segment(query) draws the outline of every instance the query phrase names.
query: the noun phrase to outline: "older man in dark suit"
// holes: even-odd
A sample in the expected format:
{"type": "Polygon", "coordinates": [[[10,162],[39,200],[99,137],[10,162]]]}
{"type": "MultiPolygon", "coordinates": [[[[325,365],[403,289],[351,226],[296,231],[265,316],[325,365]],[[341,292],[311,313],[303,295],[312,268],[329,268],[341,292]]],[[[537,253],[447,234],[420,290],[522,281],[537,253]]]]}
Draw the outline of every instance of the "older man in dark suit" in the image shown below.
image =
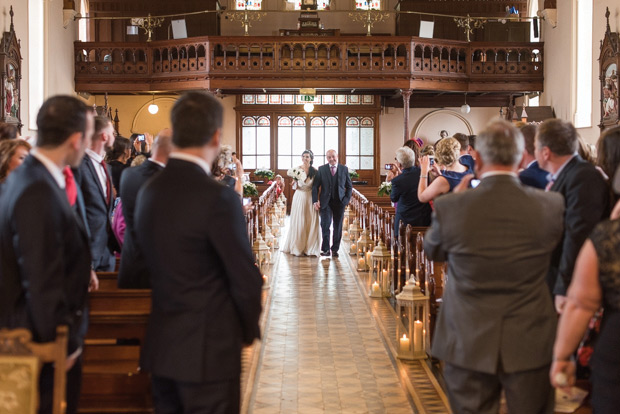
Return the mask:
{"type": "Polygon", "coordinates": [[[545,282],[551,253],[562,235],[563,200],[561,196],[521,185],[516,173],[523,150],[523,139],[520,132],[506,121],[495,121],[477,137],[477,170],[482,180],[476,188],[444,196],[436,200],[432,224],[424,239],[424,248],[430,259],[448,262],[448,279],[433,341],[432,354],[444,361],[444,376],[453,413],[497,414],[501,390],[505,391],[509,411],[513,413],[554,413],[554,395],[548,379],[557,318],[545,282]]]}
{"type": "Polygon", "coordinates": [[[144,257],[139,247],[136,243],[136,233],[140,230],[136,228],[134,215],[137,195],[142,186],[153,176],[163,170],[168,159],[171,148],[172,131],[164,128],[153,141],[152,152],[152,157],[139,166],[130,168],[124,170],[121,177],[121,188],[122,212],[126,226],[118,277],[118,287],[124,289],[146,289],[150,288],[149,276],[144,257]]]}
{"type": "MultiPolygon", "coordinates": [[[[76,98],[67,96],[55,96],[44,102],[37,116],[38,135],[36,147],[21,167],[11,174],[6,183],[0,201],[0,306],[0,327],[16,328],[21,327],[29,329],[37,342],[54,341],[57,325],[69,325],[69,341],[67,365],[67,413],[75,413],[79,396],[81,369],[79,361],[86,328],[86,300],[91,270],[87,231],[82,220],[75,215],[69,203],[65,189],[64,166],[78,166],[93,134],[93,115],[89,108],[76,98]]],[[[43,367],[40,379],[40,413],[52,413],[53,368],[50,364],[43,367]]]]}
{"type": "Polygon", "coordinates": [[[248,238],[241,204],[237,193],[211,178],[210,167],[219,153],[223,108],[214,96],[200,92],[188,92],[176,102],[171,113],[173,136],[172,140],[175,147],[164,170],[147,183],[138,196],[135,214],[138,241],[150,273],[153,303],[142,355],[142,367],[152,374],[154,404],[156,413],[235,413],[239,411],[240,393],[241,349],[259,337],[258,321],[261,310],[262,277],[254,261],[248,238]]]}
{"type": "Polygon", "coordinates": [[[108,167],[104,160],[106,150],[111,149],[115,139],[115,132],[111,121],[108,117],[96,116],[95,121],[95,131],[91,145],[86,151],[86,155],[79,166],[74,172],[76,184],[80,187],[84,200],[86,212],[86,220],[89,226],[93,270],[99,271],[114,271],[115,265],[114,250],[120,250],[111,229],[110,217],[112,212],[115,191],[112,182],[108,167]]]}
{"type": "Polygon", "coordinates": [[[321,256],[329,256],[330,252],[330,228],[333,223],[333,239],[331,245],[331,252],[332,256],[337,257],[342,235],[342,227],[344,212],[345,208],[348,204],[352,195],[352,184],[347,167],[338,163],[338,153],[334,150],[328,150],[326,156],[328,163],[318,168],[318,171],[314,179],[312,194],[312,199],[315,209],[319,210],[322,233],[322,239],[321,256]]]}
{"type": "Polygon", "coordinates": [[[584,242],[597,223],[608,217],[611,205],[609,187],[601,173],[591,164],[583,160],[577,153],[578,138],[576,130],[570,122],[552,118],[539,125],[535,140],[535,155],[541,168],[550,173],[549,190],[563,194],[565,201],[565,229],[562,241],[553,253],[547,281],[555,296],[556,309],[561,312],[565,302],[566,290],[570,284],[577,256],[584,242]]]}

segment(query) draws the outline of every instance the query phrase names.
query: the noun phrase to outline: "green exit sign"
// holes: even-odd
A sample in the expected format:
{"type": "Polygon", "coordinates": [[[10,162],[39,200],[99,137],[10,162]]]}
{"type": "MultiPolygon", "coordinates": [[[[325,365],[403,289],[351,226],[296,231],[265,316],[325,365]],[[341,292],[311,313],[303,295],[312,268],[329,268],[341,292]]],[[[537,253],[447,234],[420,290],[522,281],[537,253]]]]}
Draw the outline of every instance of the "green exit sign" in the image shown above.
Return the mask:
{"type": "Polygon", "coordinates": [[[302,95],[302,101],[307,102],[314,102],[314,96],[306,95],[302,95]]]}

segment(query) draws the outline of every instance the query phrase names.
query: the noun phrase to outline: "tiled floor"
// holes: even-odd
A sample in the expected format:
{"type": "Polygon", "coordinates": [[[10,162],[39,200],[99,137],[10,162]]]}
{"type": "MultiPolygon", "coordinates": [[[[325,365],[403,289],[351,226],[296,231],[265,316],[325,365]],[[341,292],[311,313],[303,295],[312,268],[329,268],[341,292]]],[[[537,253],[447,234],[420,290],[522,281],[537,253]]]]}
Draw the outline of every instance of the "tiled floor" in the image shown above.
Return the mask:
{"type": "Polygon", "coordinates": [[[385,338],[387,330],[377,318],[376,303],[367,299],[344,251],[344,245],[339,258],[323,258],[297,257],[282,253],[278,254],[273,270],[272,287],[265,304],[267,312],[264,326],[262,343],[254,350],[255,370],[247,381],[245,411],[252,414],[297,413],[401,413],[426,412],[418,397],[412,394],[411,381],[401,379],[409,368],[393,358],[389,343],[385,338]]]}

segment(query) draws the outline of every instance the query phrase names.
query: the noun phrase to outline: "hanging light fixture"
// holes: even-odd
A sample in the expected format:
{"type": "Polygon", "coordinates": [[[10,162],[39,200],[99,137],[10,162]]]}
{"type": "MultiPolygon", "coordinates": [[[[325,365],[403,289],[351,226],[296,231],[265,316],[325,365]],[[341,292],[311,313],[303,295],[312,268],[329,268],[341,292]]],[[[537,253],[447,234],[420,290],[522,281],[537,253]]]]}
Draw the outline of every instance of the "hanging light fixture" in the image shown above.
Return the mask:
{"type": "Polygon", "coordinates": [[[310,102],[304,104],[304,110],[309,113],[313,111],[314,109],[314,104],[310,102]]]}
{"type": "Polygon", "coordinates": [[[159,108],[157,104],[155,104],[154,99],[154,95],[153,93],[153,98],[152,102],[148,107],[148,109],[149,113],[153,114],[153,115],[158,113],[159,108]]]}
{"type": "Polygon", "coordinates": [[[470,107],[467,103],[466,100],[467,93],[465,93],[465,103],[461,106],[460,110],[463,114],[467,114],[470,113],[471,108],[470,107]]]}

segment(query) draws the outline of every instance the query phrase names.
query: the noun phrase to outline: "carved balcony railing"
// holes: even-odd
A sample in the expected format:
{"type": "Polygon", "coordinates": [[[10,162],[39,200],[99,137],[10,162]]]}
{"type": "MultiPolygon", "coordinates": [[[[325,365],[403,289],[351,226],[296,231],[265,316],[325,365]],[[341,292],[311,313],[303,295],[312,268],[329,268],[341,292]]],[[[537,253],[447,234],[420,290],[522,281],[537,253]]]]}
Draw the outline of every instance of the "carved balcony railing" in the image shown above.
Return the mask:
{"type": "Polygon", "coordinates": [[[165,41],[155,41],[148,44],[136,43],[75,43],[75,78],[77,91],[98,92],[132,92],[158,90],[275,88],[300,87],[387,89],[403,88],[436,90],[473,91],[542,91],[543,79],[543,43],[504,43],[451,41],[410,37],[336,37],[290,39],[279,37],[205,37],[165,41]]]}

